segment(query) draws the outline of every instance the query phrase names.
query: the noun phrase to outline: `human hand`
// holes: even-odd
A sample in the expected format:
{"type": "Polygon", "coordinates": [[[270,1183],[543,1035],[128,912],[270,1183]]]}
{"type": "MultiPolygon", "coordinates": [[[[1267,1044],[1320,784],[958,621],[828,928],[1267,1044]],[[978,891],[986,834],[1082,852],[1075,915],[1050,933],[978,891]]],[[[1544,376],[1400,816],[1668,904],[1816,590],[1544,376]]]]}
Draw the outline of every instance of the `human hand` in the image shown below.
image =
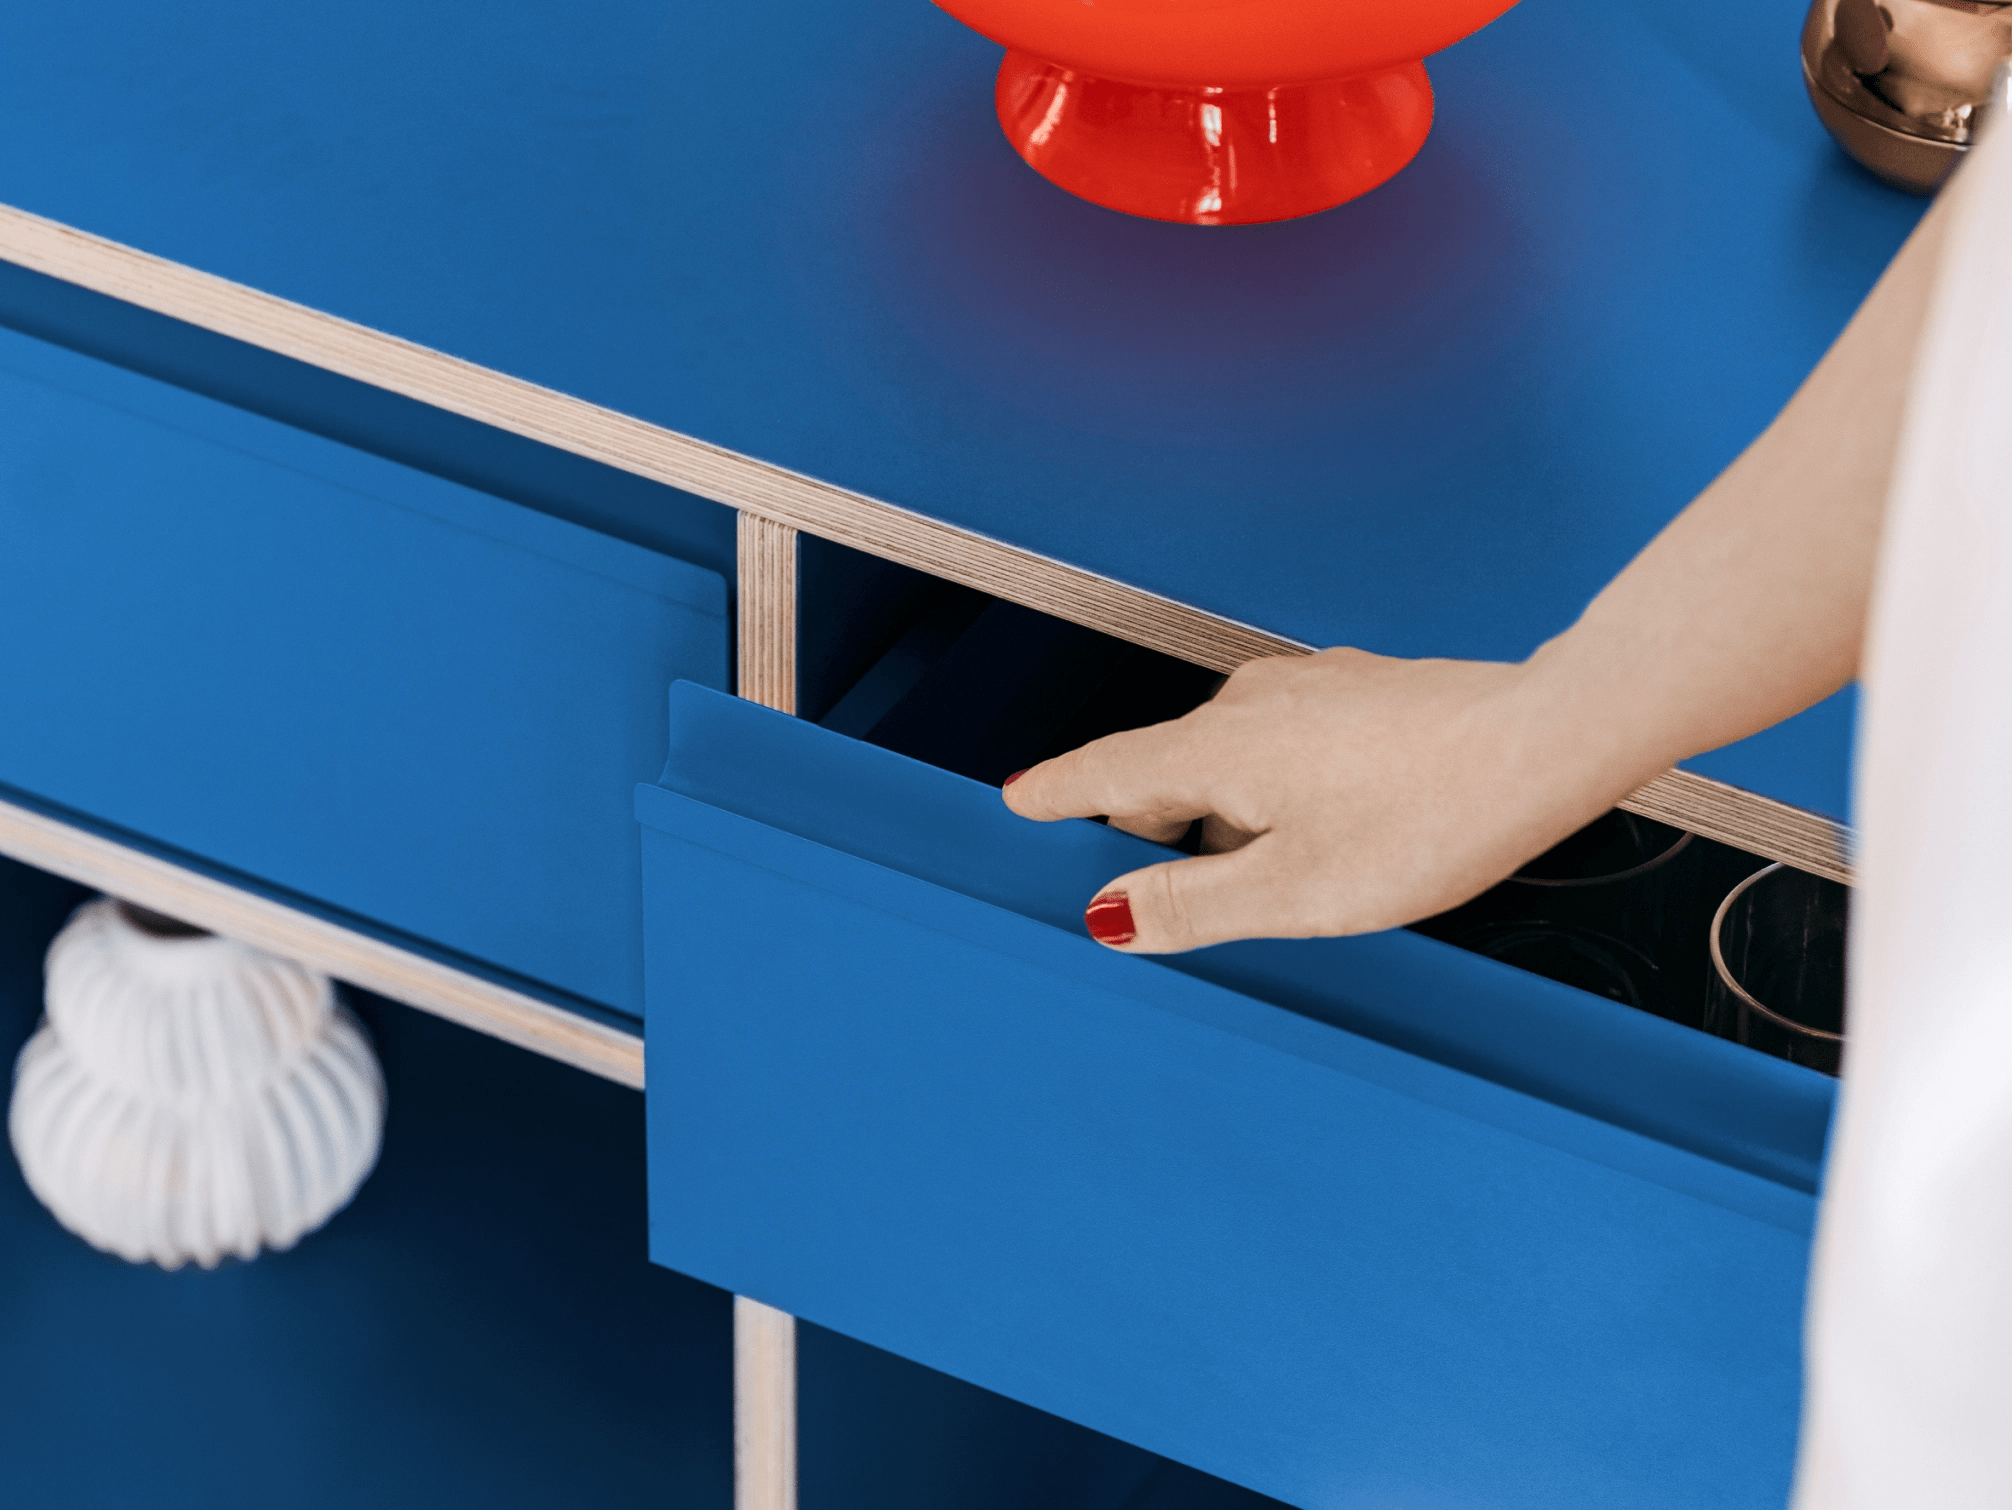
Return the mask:
{"type": "Polygon", "coordinates": [[[1248,663],[1209,704],[1172,723],[1112,736],[1022,773],[1005,791],[1011,809],[1033,819],[1109,815],[1118,827],[1166,841],[1202,817],[1205,854],[1116,877],[1092,902],[1086,921],[1102,941],[1135,952],[1170,952],[1243,937],[1336,935],[1391,927],[1456,906],[1549,847],[1679,760],[1756,733],[1828,696],[1855,675],[1914,353],[1936,281],[1945,225],[1980,180],[1964,176],[1931,209],[1852,322],[1774,424],[1597,596],[1576,624],[1520,664],[1396,660],[1348,649],[1248,663]]]}
{"type": "Polygon", "coordinates": [[[1261,659],[1240,667],[1211,702],[1170,723],[1109,736],[1019,774],[1003,793],[1014,812],[1038,820],[1108,815],[1115,827],[1169,843],[1202,818],[1204,854],[1141,869],[1111,881],[1091,903],[1085,918],[1100,941],[1130,952],[1174,952],[1238,938],[1323,936],[1375,931],[1437,913],[1470,898],[1600,813],[1656,769],[1635,770],[1583,730],[1589,710],[1559,696],[1532,665],[1391,658],[1336,648],[1312,656],[1261,659]]]}

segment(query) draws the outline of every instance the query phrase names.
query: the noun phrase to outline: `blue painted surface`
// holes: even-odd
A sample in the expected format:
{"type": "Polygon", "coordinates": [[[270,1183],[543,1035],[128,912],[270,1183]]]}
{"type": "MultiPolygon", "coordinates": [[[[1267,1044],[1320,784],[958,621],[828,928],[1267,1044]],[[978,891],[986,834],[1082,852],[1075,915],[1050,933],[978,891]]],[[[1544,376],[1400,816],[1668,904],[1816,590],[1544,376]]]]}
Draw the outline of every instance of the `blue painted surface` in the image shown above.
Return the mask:
{"type": "Polygon", "coordinates": [[[1275,1501],[807,1322],[798,1326],[799,1500],[804,1510],[1277,1510],[1275,1501]]]}
{"type": "MultiPolygon", "coordinates": [[[[1501,1507],[1771,1507],[1786,1495],[1798,1400],[1800,1308],[1812,1202],[1785,1163],[1815,1158],[1829,1091],[1771,1068],[1747,1086],[1782,1102],[1738,1135],[1785,1161],[1765,1179],[1735,1147],[1712,1158],[1571,1109],[1568,1096],[1617,1063],[1591,1012],[1633,1021],[1624,1009],[1586,997],[1589,1040],[1539,1044],[1564,1084],[1544,1100],[1330,1025],[1348,1013],[1401,1017],[1404,991],[1445,992],[1430,941],[1410,939],[1405,969],[1380,969],[1373,954],[1326,953],[1325,1009],[1284,1010],[1163,964],[1111,954],[1043,913],[1113,836],[1093,825],[999,825],[997,792],[697,689],[676,688],[667,784],[638,790],[645,835],[652,1255],[662,1262],[1300,1506],[1485,1504],[1501,1507]]],[[[1561,989],[1505,970],[1466,979],[1473,1004],[1507,1021],[1561,989]]],[[[1671,1025],[1662,1070],[1682,1101],[1736,1050],[1687,1058],[1671,1025]]],[[[1426,1002],[1448,1039],[1476,1035],[1481,1019],[1426,1002]]],[[[1738,1119],[1737,1099],[1690,1104],[1692,1138],[1712,1113],[1738,1119]]]]}
{"type": "Polygon", "coordinates": [[[631,1015],[640,1012],[640,884],[628,790],[662,763],[662,686],[678,675],[726,685],[725,584],[714,574],[14,334],[0,336],[0,782],[631,1015]]]}
{"type": "MultiPolygon", "coordinates": [[[[431,1507],[727,1510],[731,1504],[730,1297],[646,1262],[641,1099],[635,1093],[392,1004],[352,993],[379,1046],[391,1100],[382,1161],[353,1204],[290,1252],[170,1274],[97,1253],[60,1229],[24,1186],[11,1154],[0,1153],[0,1500],[20,1510],[420,1510],[431,1507]]],[[[40,953],[82,891],[0,859],[0,1052],[9,1062],[40,1016],[40,953]]]]}
{"type": "Polygon", "coordinates": [[[96,835],[137,854],[149,855],[192,874],[208,877],[250,895],[263,897],[304,915],[318,918],[362,936],[377,939],[416,956],[435,961],[463,973],[539,999],[573,1013],[633,1033],[638,1028],[638,1016],[531,979],[486,960],[367,916],[336,907],[321,899],[163,842],[153,836],[111,824],[92,814],[49,801],[13,785],[0,783],[0,801],[51,819],[83,833],[96,835]]]}
{"type": "MultiPolygon", "coordinates": [[[[97,1254],[59,1230],[0,1154],[0,1441],[0,1503],[42,1510],[340,1510],[478,1505],[485,1510],[646,1507],[724,1510],[731,1504],[731,1334],[728,1295],[646,1262],[642,1099],[631,1092],[377,999],[350,993],[374,1033],[392,1093],[385,1156],[354,1204],[292,1251],[206,1273],[165,1274],[97,1254]]],[[[803,1506],[818,1510],[1260,1510],[1267,1502],[1180,1466],[809,1325],[800,1332],[803,1506]]],[[[83,890],[0,859],[0,1052],[10,1059],[40,1014],[40,953],[83,890]]]]}
{"type": "MultiPolygon", "coordinates": [[[[1834,336],[1920,210],[1845,164],[1809,113],[1794,63],[1801,1],[1531,0],[1434,62],[1438,123],[1416,164],[1366,199],[1301,223],[1213,232],[1129,220],[1068,198],[1020,164],[991,119],[995,48],[920,0],[862,8],[832,0],[766,0],[730,7],[628,0],[412,6],[366,0],[339,13],[226,0],[194,10],[130,0],[14,8],[0,25],[0,198],[1298,639],[1396,652],[1518,657],[1553,632],[1760,428],[1834,336]]],[[[1714,775],[1838,814],[1846,801],[1845,721],[1824,714],[1717,757],[1714,775]]]]}
{"type": "Polygon", "coordinates": [[[729,508],[286,357],[17,266],[0,262],[0,325],[192,391],[714,571],[732,581],[735,557],[735,513],[729,508]]]}

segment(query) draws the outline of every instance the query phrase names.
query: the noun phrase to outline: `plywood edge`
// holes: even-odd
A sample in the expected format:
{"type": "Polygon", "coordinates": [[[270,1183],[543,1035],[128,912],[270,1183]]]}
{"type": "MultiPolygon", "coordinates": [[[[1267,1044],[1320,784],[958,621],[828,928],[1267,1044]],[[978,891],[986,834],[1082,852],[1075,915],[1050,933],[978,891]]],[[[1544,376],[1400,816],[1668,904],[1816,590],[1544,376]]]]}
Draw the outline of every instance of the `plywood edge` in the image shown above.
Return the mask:
{"type": "MultiPolygon", "coordinates": [[[[798,1427],[795,1317],[738,1294],[734,1304],[735,1510],[796,1510],[798,1503],[798,1427]]],[[[798,529],[745,509],[737,520],[737,600],[738,696],[759,705],[794,715],[797,704],[798,529]]]]}
{"type": "Polygon", "coordinates": [[[1848,885],[1852,880],[1852,830],[1825,817],[1689,772],[1671,769],[1656,778],[1620,803],[1624,809],[1848,885]]]}
{"type": "Polygon", "coordinates": [[[797,668],[798,530],[758,515],[742,512],[737,523],[737,695],[770,708],[793,714],[796,710],[797,668]]]}
{"type": "Polygon", "coordinates": [[[1293,642],[836,486],[11,207],[0,206],[0,257],[36,271],[782,524],[810,532],[1218,670],[1227,670],[1254,656],[1304,649],[1293,642]]]}
{"type": "Polygon", "coordinates": [[[430,1012],[485,1034],[640,1090],[644,1083],[643,1043],[640,1037],[502,986],[11,803],[0,801],[0,853],[45,871],[307,965],[354,986],[430,1012]]]}
{"type": "Polygon", "coordinates": [[[735,1510],[796,1510],[798,1503],[798,1440],[796,1318],[742,1295],[734,1301],[735,1510]]]}
{"type": "MultiPolygon", "coordinates": [[[[749,521],[802,530],[1212,669],[1226,672],[1258,656],[1307,653],[1308,646],[741,454],[26,212],[0,205],[0,257],[25,267],[735,508],[749,521]]],[[[1630,809],[1819,873],[1844,878],[1849,875],[1847,830],[1827,819],[1706,778],[1671,771],[1626,801],[1630,809]]],[[[757,679],[782,676],[780,663],[755,665],[757,679]]],[[[780,641],[764,638],[759,655],[782,655],[780,641]]],[[[761,701],[781,691],[760,680],[761,701]]],[[[764,627],[778,624],[772,610],[758,616],[764,627]]]]}

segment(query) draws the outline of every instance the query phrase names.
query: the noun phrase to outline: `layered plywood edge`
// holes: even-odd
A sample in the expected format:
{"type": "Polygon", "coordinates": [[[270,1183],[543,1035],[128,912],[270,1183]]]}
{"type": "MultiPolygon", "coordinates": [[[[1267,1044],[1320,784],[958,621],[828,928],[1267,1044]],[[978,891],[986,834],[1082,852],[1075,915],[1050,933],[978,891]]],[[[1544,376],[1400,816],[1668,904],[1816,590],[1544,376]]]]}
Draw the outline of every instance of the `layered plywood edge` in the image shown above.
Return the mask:
{"type": "Polygon", "coordinates": [[[1686,771],[1670,769],[1620,803],[1624,809],[1848,885],[1852,882],[1852,830],[1825,818],[1686,771]]]}
{"type": "Polygon", "coordinates": [[[11,803],[0,801],[0,853],[26,864],[320,970],[338,980],[433,1013],[467,1027],[637,1089],[645,1085],[642,1038],[451,967],[11,803]]]}
{"type": "MultiPolygon", "coordinates": [[[[734,1382],[735,1510],[798,1510],[798,1421],[795,1317],[741,1294],[734,1302],[734,1382]]],[[[737,520],[737,692],[742,697],[785,713],[795,714],[797,685],[798,530],[745,510],[737,520]]]]}
{"type": "MultiPolygon", "coordinates": [[[[166,315],[735,508],[742,513],[742,547],[782,550],[782,535],[802,530],[1215,670],[1228,671],[1257,656],[1307,653],[1310,647],[770,464],[11,207],[0,206],[0,258],[166,315]],[[782,527],[772,538],[761,525],[782,527]]],[[[1637,812],[1838,880],[1849,880],[1849,830],[1821,816],[1690,773],[1670,771],[1622,804],[1637,812]]],[[[751,636],[748,625],[779,612],[779,595],[765,593],[763,615],[742,614],[742,691],[776,707],[784,657],[794,666],[794,591],[786,646],[776,623],[751,636]],[[750,662],[751,638],[764,658],[750,662]]],[[[744,592],[751,566],[741,565],[744,592]]]]}
{"type": "Polygon", "coordinates": [[[734,1297],[735,1510],[798,1510],[798,1415],[795,1317],[745,1296],[734,1297]]]}
{"type": "Polygon", "coordinates": [[[796,712],[797,670],[798,530],[745,511],[737,520],[737,689],[739,696],[785,713],[796,712]]]}

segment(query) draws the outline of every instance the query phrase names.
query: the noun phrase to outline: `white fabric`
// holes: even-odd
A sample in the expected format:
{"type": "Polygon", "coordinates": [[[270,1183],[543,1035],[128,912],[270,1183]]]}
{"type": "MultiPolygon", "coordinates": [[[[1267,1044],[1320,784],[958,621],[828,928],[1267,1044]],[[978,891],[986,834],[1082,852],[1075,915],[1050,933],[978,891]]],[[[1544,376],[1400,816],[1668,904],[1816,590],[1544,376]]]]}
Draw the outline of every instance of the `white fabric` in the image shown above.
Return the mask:
{"type": "Polygon", "coordinates": [[[1953,217],[1914,385],[1876,585],[1857,776],[1860,851],[1852,924],[1848,1057],[1820,1227],[1807,1332],[1809,1362],[1796,1510],[2012,1510],[2012,123],[2002,123],[1977,147],[1949,190],[1953,217]]]}

